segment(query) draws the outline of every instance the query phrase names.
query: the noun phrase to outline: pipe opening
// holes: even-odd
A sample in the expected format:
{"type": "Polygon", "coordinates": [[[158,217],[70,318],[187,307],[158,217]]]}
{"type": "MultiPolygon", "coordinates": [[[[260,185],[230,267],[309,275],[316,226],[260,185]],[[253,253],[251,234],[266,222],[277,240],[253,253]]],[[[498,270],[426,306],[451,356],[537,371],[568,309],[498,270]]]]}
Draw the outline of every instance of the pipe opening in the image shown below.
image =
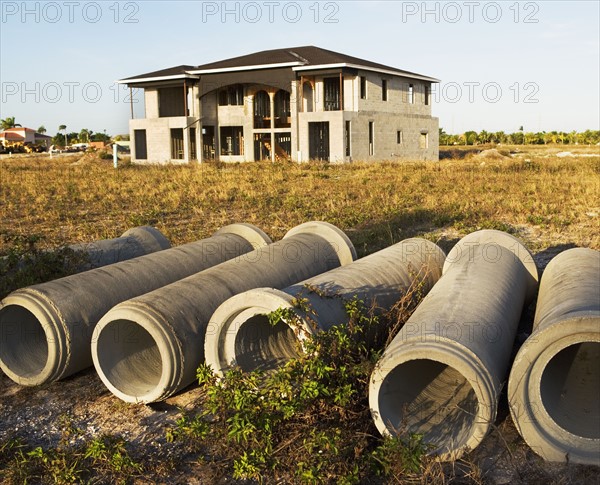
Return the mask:
{"type": "Polygon", "coordinates": [[[255,315],[242,323],[235,337],[235,353],[236,363],[246,372],[254,370],[271,371],[279,367],[289,360],[300,356],[300,343],[292,329],[286,324],[280,321],[274,326],[270,324],[266,315],[255,315]]]}
{"type": "Polygon", "coordinates": [[[405,431],[423,435],[425,442],[438,446],[437,453],[462,448],[472,435],[471,431],[476,421],[479,405],[476,395],[470,383],[459,371],[443,363],[427,359],[409,360],[399,365],[387,374],[381,386],[378,397],[378,411],[383,422],[393,434],[405,431]]]}
{"type": "Polygon", "coordinates": [[[570,433],[584,438],[595,439],[600,439],[600,342],[585,342],[569,346],[559,352],[549,361],[542,374],[540,382],[540,390],[542,402],[546,410],[553,420],[562,428],[570,433]]]}
{"type": "Polygon", "coordinates": [[[105,326],[99,334],[97,345],[97,357],[100,368],[104,376],[117,390],[129,396],[136,397],[144,395],[155,389],[159,383],[162,375],[162,360],[158,345],[149,332],[134,321],[123,319],[112,321],[105,326]]]}
{"type": "Polygon", "coordinates": [[[14,374],[23,378],[35,377],[43,370],[47,363],[49,352],[47,340],[42,323],[38,320],[32,312],[19,305],[8,305],[0,311],[0,357],[4,365],[14,374]]]}

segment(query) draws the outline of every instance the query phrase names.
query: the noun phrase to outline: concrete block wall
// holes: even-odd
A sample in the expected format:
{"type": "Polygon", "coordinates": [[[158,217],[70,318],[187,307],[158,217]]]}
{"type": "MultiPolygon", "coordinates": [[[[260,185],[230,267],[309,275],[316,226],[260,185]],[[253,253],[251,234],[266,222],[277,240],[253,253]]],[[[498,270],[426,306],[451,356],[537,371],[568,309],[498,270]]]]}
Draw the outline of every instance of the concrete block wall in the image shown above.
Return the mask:
{"type": "MultiPolygon", "coordinates": [[[[147,154],[147,160],[138,160],[142,163],[175,163],[190,162],[189,146],[190,145],[188,125],[197,126],[197,124],[192,124],[197,120],[193,117],[164,117],[166,118],[138,119],[130,120],[131,158],[133,161],[137,160],[135,149],[135,130],[146,130],[147,154]],[[183,128],[184,142],[184,159],[171,159],[171,134],[170,130],[174,128],[183,128]]],[[[201,147],[197,140],[196,145],[198,154],[201,147]]],[[[199,129],[196,127],[196,135],[198,139],[199,129]]]]}
{"type": "Polygon", "coordinates": [[[378,111],[390,113],[413,114],[431,116],[431,95],[429,101],[429,105],[425,105],[425,89],[426,85],[430,87],[430,83],[413,79],[401,77],[391,76],[379,73],[363,71],[359,71],[358,75],[355,79],[356,87],[356,98],[358,111],[378,111]],[[360,76],[366,77],[366,99],[360,98],[360,76]],[[382,79],[387,80],[387,101],[382,101],[382,79]],[[408,92],[410,83],[413,85],[413,104],[409,103],[409,97],[408,92]]]}
{"type": "Polygon", "coordinates": [[[158,89],[156,88],[144,88],[145,113],[145,118],[159,118],[159,113],[158,89]]]}
{"type": "Polygon", "coordinates": [[[437,161],[439,157],[439,119],[421,115],[398,114],[375,112],[359,112],[354,116],[346,118],[351,120],[351,157],[353,161],[370,160],[418,160],[437,161]],[[374,121],[374,155],[369,154],[369,121],[374,121]],[[421,133],[427,133],[428,140],[427,148],[423,149],[419,145],[421,133]],[[402,131],[403,143],[397,144],[397,131],[402,131]]]}
{"type": "Polygon", "coordinates": [[[298,131],[300,144],[301,161],[308,161],[309,157],[309,122],[329,122],[329,138],[330,157],[329,161],[333,163],[339,163],[344,161],[344,111],[320,111],[322,112],[303,113],[299,113],[299,122],[298,131]]]}

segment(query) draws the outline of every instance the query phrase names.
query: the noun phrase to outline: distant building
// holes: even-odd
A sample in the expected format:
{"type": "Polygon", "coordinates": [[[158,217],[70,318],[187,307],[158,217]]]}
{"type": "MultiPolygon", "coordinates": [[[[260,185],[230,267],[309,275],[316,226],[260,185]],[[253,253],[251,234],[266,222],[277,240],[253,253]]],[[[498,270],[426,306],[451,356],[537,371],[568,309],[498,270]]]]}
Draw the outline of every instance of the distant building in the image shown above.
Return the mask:
{"type": "Polygon", "coordinates": [[[130,120],[131,160],[139,162],[186,162],[194,160],[246,161],[288,159],[299,161],[316,159],[334,162],[393,159],[438,160],[438,119],[431,116],[431,86],[437,79],[312,46],[269,50],[198,66],[183,65],[123,79],[119,83],[144,90],[145,118],[130,120]]]}
{"type": "Polygon", "coordinates": [[[99,149],[103,149],[107,145],[106,142],[102,141],[91,141],[90,140],[89,145],[91,148],[99,149]]]}
{"type": "Polygon", "coordinates": [[[42,146],[47,150],[50,146],[52,137],[38,133],[33,129],[25,127],[14,127],[0,132],[0,143],[5,147],[15,144],[32,145],[42,146]]]}
{"type": "Polygon", "coordinates": [[[130,153],[130,141],[128,140],[117,140],[119,141],[113,141],[108,145],[112,148],[115,144],[117,147],[117,151],[123,153],[130,153]]]}

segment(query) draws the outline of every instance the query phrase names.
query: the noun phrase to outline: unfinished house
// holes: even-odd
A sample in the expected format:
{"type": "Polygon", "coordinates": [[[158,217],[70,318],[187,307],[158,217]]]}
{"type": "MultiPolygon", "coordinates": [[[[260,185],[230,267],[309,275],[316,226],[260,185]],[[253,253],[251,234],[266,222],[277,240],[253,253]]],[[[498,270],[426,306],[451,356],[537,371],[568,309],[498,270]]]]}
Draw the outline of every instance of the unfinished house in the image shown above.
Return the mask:
{"type": "Polygon", "coordinates": [[[248,161],[290,159],[294,161],[321,160],[336,162],[359,160],[438,160],[438,119],[431,116],[431,86],[440,80],[312,46],[269,50],[197,66],[184,65],[123,79],[119,83],[144,90],[144,118],[130,120],[132,160],[138,162],[187,162],[195,160],[248,161]]]}

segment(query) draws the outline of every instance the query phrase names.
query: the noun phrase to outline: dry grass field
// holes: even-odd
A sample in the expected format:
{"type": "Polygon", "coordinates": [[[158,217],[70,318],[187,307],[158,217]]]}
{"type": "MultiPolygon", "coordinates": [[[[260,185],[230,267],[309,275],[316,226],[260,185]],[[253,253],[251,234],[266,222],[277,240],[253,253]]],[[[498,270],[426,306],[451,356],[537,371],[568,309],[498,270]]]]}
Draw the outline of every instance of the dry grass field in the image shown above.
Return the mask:
{"type": "Polygon", "coordinates": [[[262,228],[274,239],[278,239],[292,226],[312,219],[327,220],[348,232],[361,256],[411,235],[420,234],[436,240],[460,236],[479,228],[496,228],[518,234],[535,253],[562,243],[599,248],[600,244],[598,230],[599,160],[597,147],[575,151],[575,157],[558,158],[553,155],[560,149],[522,147],[515,157],[475,156],[464,159],[448,159],[438,163],[354,163],[346,165],[310,164],[274,164],[259,163],[244,165],[197,164],[186,166],[127,166],[114,170],[109,162],[102,162],[86,155],[82,159],[37,157],[0,159],[1,252],[8,250],[7,236],[36,234],[42,236],[45,247],[116,236],[134,225],[154,224],[178,245],[209,235],[222,225],[238,221],[252,222],[262,228]]]}
{"type": "MultiPolygon", "coordinates": [[[[470,148],[448,150],[440,163],[406,162],[354,163],[342,165],[315,163],[194,164],[183,166],[135,166],[125,163],[117,169],[92,155],[57,157],[0,157],[0,256],[23,255],[72,243],[115,237],[134,226],[148,224],[158,228],[176,245],[206,237],[223,225],[238,222],[254,223],[275,240],[280,239],[290,227],[313,219],[331,222],[346,231],[361,257],[411,236],[426,237],[448,251],[462,236],[482,228],[504,230],[519,237],[533,253],[541,270],[560,251],[577,246],[600,249],[600,147],[569,146],[572,156],[557,156],[564,147],[498,147],[498,151],[477,153],[470,148]]],[[[119,480],[138,483],[232,483],[232,464],[213,449],[198,449],[165,440],[165,431],[202,393],[196,388],[153,406],[126,405],[110,394],[90,369],[57,383],[34,389],[21,388],[0,373],[0,482],[77,482],[104,483],[119,480]],[[84,442],[88,451],[73,462],[60,451],[84,442]],[[94,470],[77,472],[79,466],[94,470]]],[[[600,483],[600,471],[593,467],[546,464],[526,447],[513,426],[504,395],[494,431],[479,447],[462,460],[443,466],[424,459],[419,473],[383,477],[380,483],[600,483]]],[[[38,282],[69,272],[55,260],[20,278],[8,272],[1,275],[0,299],[24,283],[38,282]]],[[[264,483],[287,483],[291,478],[274,472],[264,477],[264,483]]],[[[533,307],[525,312],[522,325],[525,329],[532,319],[533,307]]]]}

